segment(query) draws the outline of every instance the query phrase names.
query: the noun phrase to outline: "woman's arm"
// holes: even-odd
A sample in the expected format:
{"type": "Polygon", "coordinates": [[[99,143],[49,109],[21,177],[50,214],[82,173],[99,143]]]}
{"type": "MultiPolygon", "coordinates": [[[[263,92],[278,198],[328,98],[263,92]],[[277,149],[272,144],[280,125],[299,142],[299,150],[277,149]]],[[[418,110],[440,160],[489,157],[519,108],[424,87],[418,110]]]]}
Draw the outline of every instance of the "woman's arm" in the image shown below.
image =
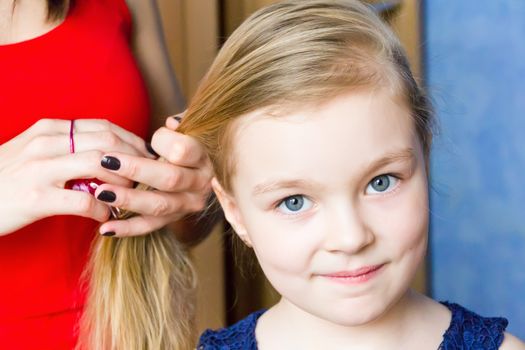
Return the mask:
{"type": "Polygon", "coordinates": [[[164,125],[165,117],[172,115],[182,112],[184,108],[184,98],[180,89],[174,72],[171,65],[162,28],[161,19],[156,0],[126,0],[131,13],[133,22],[132,43],[132,48],[136,59],[146,82],[152,105],[152,130],[155,130],[164,125]]]}

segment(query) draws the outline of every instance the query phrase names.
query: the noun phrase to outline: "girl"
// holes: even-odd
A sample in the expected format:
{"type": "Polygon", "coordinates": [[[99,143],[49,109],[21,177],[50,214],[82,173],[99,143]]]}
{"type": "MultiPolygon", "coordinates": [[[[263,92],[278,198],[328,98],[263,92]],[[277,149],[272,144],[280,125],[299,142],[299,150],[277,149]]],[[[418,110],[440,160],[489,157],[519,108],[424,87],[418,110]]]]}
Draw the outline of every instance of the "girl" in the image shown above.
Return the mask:
{"type": "Polygon", "coordinates": [[[201,336],[199,349],[524,349],[524,344],[504,331],[508,321],[501,318],[484,318],[456,304],[438,303],[410,289],[411,281],[426,252],[428,233],[428,167],[433,119],[427,98],[414,80],[399,41],[369,8],[355,0],[289,0],[266,8],[254,14],[232,35],[219,54],[191,104],[179,130],[200,140],[210,156],[215,172],[212,186],[228,220],[241,240],[253,249],[266,276],[282,297],[270,310],[256,312],[229,328],[206,332],[201,336]]]}

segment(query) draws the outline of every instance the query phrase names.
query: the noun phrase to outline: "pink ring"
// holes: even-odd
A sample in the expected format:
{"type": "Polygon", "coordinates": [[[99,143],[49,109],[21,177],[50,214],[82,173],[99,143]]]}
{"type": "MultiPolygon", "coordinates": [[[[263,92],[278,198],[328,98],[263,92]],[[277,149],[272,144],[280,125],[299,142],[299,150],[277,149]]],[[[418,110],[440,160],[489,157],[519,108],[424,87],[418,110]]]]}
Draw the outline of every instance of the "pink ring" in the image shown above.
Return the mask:
{"type": "Polygon", "coordinates": [[[74,133],[74,125],[75,121],[74,119],[70,121],[70,128],[69,137],[70,153],[75,153],[74,133]]]}
{"type": "MultiPolygon", "coordinates": [[[[87,179],[73,179],[66,182],[65,187],[67,189],[71,189],[76,191],[80,191],[94,195],[96,190],[99,185],[103,184],[102,181],[95,178],[91,178],[87,179]]],[[[69,140],[70,152],[71,154],[75,153],[74,132],[74,128],[75,120],[71,120],[70,123],[69,140]]],[[[117,214],[113,213],[114,217],[117,214]]]]}

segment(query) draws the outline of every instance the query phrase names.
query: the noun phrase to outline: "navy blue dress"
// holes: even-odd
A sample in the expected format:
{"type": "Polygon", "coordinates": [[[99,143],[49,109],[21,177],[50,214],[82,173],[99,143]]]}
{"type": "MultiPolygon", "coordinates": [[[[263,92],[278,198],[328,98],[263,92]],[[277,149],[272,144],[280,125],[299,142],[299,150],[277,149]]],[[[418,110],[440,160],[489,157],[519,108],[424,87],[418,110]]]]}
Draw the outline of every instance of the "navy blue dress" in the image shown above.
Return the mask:
{"type": "MultiPolygon", "coordinates": [[[[443,340],[438,350],[497,350],[503,341],[504,332],[508,322],[505,318],[486,318],[478,315],[457,304],[443,302],[442,304],[448,307],[452,313],[452,319],[449,327],[443,336],[443,340]]],[[[232,326],[215,331],[207,329],[201,336],[197,350],[257,350],[257,344],[255,336],[255,329],[258,318],[263,314],[265,310],[261,310],[251,314],[247,317],[232,326]]]]}

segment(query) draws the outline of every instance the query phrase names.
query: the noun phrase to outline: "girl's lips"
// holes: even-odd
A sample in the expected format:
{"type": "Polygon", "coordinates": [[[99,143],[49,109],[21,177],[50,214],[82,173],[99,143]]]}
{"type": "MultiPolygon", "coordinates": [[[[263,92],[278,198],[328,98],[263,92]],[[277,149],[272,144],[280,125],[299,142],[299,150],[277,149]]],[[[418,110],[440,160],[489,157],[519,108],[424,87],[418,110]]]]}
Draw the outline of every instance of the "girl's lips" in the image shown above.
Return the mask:
{"type": "Polygon", "coordinates": [[[347,283],[358,283],[365,282],[369,280],[375,276],[382,268],[386,264],[381,264],[379,265],[369,266],[361,267],[361,268],[349,271],[341,271],[330,273],[324,274],[320,274],[321,277],[325,277],[338,282],[347,283]]]}

